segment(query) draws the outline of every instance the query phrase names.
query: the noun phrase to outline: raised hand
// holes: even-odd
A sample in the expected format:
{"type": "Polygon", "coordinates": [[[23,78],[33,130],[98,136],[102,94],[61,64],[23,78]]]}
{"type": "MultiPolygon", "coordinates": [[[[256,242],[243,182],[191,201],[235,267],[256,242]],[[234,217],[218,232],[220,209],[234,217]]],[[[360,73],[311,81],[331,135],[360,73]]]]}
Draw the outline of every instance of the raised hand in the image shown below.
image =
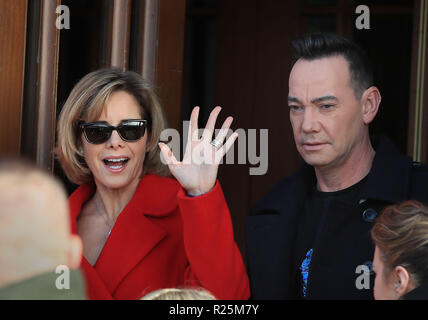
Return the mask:
{"type": "Polygon", "coordinates": [[[192,111],[191,115],[186,148],[183,160],[179,163],[168,146],[161,142],[159,144],[163,156],[171,172],[179,182],[189,195],[195,196],[203,194],[211,190],[215,184],[219,164],[224,156],[236,140],[238,135],[235,131],[223,144],[233,119],[232,117],[228,117],[224,122],[215,140],[212,140],[216,121],[221,108],[217,106],[211,113],[201,138],[198,137],[198,125],[199,107],[195,107],[192,111]]]}

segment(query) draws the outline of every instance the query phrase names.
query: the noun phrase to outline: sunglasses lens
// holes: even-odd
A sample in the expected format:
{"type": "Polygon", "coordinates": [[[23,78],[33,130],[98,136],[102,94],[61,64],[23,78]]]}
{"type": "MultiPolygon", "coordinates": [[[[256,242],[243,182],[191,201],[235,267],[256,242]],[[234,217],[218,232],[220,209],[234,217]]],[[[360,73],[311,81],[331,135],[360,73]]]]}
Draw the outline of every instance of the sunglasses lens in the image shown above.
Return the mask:
{"type": "Polygon", "coordinates": [[[121,138],[125,141],[136,141],[143,137],[145,133],[146,122],[138,120],[133,120],[128,122],[125,122],[117,127],[116,128],[104,122],[98,122],[83,124],[82,126],[84,130],[86,138],[90,143],[95,144],[100,144],[104,143],[110,139],[113,130],[117,130],[121,138]]]}
{"type": "Polygon", "coordinates": [[[85,128],[85,134],[89,142],[95,144],[100,144],[106,142],[110,137],[112,131],[109,127],[97,126],[89,126],[85,128]]]}
{"type": "Polygon", "coordinates": [[[123,124],[120,128],[119,130],[118,128],[119,133],[124,140],[131,141],[136,141],[143,137],[145,132],[145,126],[139,125],[123,124]]]}

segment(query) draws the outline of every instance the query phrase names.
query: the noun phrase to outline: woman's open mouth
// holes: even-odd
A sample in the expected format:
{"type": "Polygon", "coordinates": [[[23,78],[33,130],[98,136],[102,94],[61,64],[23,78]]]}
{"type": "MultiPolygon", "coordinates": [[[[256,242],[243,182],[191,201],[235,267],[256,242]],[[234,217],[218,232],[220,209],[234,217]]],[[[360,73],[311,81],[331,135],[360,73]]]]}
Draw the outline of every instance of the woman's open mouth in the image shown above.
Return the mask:
{"type": "Polygon", "coordinates": [[[119,158],[107,158],[103,159],[104,164],[107,169],[114,172],[119,172],[123,170],[126,166],[129,160],[129,158],[123,157],[119,158]]]}

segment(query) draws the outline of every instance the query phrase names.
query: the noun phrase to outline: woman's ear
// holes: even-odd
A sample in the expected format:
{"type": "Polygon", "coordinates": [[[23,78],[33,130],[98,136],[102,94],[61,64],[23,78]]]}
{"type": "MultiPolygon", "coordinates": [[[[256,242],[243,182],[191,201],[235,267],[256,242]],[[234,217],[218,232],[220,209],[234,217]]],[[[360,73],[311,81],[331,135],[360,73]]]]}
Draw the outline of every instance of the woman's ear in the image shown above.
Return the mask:
{"type": "Polygon", "coordinates": [[[363,110],[363,120],[365,124],[368,124],[372,122],[376,115],[378,111],[381,100],[381,96],[379,91],[377,87],[373,86],[370,87],[364,91],[361,97],[361,101],[363,110]]]}
{"type": "Polygon", "coordinates": [[[413,285],[408,272],[405,268],[401,266],[397,266],[394,270],[394,280],[395,278],[394,289],[398,299],[402,297],[411,290],[413,289],[413,285]]]}

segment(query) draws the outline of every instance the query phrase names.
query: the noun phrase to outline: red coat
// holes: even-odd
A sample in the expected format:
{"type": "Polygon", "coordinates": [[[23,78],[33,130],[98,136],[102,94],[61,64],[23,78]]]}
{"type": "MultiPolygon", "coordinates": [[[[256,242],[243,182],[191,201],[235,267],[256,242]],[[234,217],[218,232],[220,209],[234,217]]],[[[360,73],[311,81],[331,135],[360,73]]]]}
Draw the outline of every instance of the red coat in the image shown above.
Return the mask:
{"type": "MultiPolygon", "coordinates": [[[[120,214],[94,266],[82,257],[81,267],[85,275],[88,295],[90,299],[138,299],[150,292],[161,288],[190,286],[204,287],[220,299],[249,299],[249,282],[240,252],[233,238],[233,231],[229,210],[219,183],[207,194],[193,198],[187,197],[184,191],[176,180],[147,174],[140,182],[132,199],[120,214]]],[[[69,201],[73,234],[77,233],[76,219],[81,211],[82,205],[95,193],[95,185],[91,183],[79,187],[70,197],[69,201]]]]}

